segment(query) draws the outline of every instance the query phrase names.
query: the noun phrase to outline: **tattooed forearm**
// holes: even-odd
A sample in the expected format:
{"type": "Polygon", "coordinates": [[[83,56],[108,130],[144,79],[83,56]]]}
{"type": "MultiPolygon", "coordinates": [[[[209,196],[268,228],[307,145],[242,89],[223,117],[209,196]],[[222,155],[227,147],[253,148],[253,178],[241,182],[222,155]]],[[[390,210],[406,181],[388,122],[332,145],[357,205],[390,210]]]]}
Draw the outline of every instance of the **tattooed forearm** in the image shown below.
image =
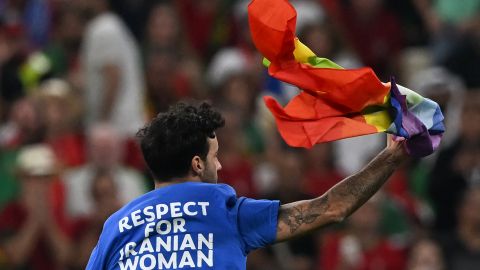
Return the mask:
{"type": "Polygon", "coordinates": [[[304,214],[301,207],[293,207],[291,208],[286,210],[280,218],[288,227],[289,228],[291,233],[294,233],[299,227],[303,222],[304,218],[303,217],[304,214]]]}
{"type": "Polygon", "coordinates": [[[316,221],[318,217],[320,217],[327,208],[328,206],[328,194],[325,195],[314,200],[306,201],[308,203],[299,202],[298,205],[291,205],[291,207],[287,207],[282,211],[280,211],[279,217],[278,230],[283,230],[285,224],[287,228],[292,234],[296,232],[299,227],[303,224],[310,224],[316,221]]]}
{"type": "Polygon", "coordinates": [[[384,150],[362,170],[356,174],[345,179],[336,185],[320,197],[311,200],[301,201],[284,205],[280,208],[278,220],[277,241],[282,241],[344,219],[366,202],[373,194],[379,190],[405,156],[392,151],[384,150]]]}

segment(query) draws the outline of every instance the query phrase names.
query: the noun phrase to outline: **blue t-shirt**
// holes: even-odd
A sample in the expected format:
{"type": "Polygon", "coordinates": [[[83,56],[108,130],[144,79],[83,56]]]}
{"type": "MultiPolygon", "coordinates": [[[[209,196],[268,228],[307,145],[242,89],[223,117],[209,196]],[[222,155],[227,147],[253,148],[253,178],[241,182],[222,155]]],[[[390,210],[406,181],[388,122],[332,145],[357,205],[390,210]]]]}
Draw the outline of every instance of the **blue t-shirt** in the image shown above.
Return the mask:
{"type": "Polygon", "coordinates": [[[105,223],[98,242],[88,262],[87,269],[230,269],[246,269],[246,255],[251,251],[275,242],[279,201],[256,200],[243,197],[237,198],[233,188],[224,184],[214,184],[190,182],[166,186],[152,191],[134,200],[112,215],[105,223]]]}

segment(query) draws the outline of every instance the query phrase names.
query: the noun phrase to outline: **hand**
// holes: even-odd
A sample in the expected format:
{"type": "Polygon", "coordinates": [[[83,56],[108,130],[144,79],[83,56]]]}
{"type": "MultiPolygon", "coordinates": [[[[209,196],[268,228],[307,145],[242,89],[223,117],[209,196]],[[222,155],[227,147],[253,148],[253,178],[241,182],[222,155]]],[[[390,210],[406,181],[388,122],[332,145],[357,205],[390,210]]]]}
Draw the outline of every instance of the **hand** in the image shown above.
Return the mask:
{"type": "Polygon", "coordinates": [[[405,138],[401,137],[399,137],[389,134],[387,134],[387,144],[386,149],[387,151],[391,151],[395,153],[397,153],[402,156],[408,157],[408,153],[406,152],[405,145],[404,145],[406,141],[405,138]]]}
{"type": "Polygon", "coordinates": [[[22,188],[22,200],[25,208],[26,208],[30,222],[33,222],[38,224],[45,225],[52,216],[52,206],[51,206],[49,193],[50,191],[50,187],[49,183],[47,183],[40,179],[36,179],[30,180],[25,179],[22,188]]]}

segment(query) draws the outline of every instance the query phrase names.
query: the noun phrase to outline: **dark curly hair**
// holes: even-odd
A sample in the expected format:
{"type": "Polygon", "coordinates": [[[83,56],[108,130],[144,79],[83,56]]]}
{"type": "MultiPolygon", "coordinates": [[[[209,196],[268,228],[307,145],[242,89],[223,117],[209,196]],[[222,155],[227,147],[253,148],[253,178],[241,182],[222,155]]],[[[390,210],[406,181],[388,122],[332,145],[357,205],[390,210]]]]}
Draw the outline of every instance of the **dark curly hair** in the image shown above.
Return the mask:
{"type": "Polygon", "coordinates": [[[140,140],[141,149],[145,160],[156,182],[157,181],[168,181],[172,178],[177,177],[184,177],[189,173],[192,158],[197,155],[205,161],[209,150],[209,146],[207,138],[215,138],[215,130],[224,126],[225,120],[219,112],[213,109],[211,105],[205,102],[195,104],[191,103],[179,102],[169,108],[167,112],[160,113],[148,124],[137,133],[137,136],[140,140]]]}

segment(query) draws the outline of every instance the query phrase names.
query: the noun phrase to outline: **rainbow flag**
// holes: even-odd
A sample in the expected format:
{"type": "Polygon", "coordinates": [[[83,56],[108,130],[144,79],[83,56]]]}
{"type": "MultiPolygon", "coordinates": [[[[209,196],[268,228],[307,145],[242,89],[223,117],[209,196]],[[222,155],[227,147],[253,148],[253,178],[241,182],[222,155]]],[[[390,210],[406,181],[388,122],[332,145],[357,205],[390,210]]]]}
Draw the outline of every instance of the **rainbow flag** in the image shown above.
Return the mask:
{"type": "Polygon", "coordinates": [[[435,102],[423,97],[411,90],[396,84],[394,79],[387,83],[381,82],[371,68],[345,69],[328,59],[318,57],[295,36],[296,13],[292,5],[286,0],[253,0],[248,7],[250,29],[254,44],[264,57],[264,65],[268,66],[268,71],[271,76],[296,86],[303,90],[283,108],[274,98],[268,96],[264,97],[265,103],[275,118],[278,130],[289,146],[311,148],[314,144],[381,132],[385,132],[408,139],[406,143],[407,150],[412,156],[421,157],[431,154],[439,145],[444,129],[443,116],[439,107],[435,102]]]}

